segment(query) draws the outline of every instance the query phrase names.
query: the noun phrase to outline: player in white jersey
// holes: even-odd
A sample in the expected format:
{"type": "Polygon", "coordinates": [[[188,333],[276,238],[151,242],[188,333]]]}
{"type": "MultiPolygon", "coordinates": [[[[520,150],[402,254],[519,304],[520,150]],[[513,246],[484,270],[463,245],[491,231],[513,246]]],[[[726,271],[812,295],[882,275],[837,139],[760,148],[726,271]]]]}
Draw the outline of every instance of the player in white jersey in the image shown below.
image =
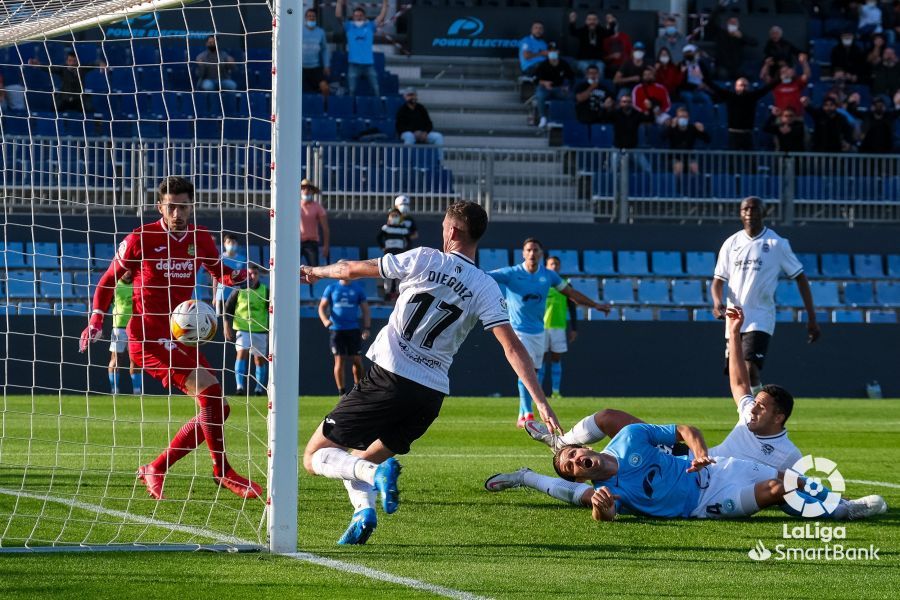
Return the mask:
{"type": "MultiPolygon", "coordinates": [[[[725,241],[719,252],[713,280],[710,290],[713,302],[713,315],[719,319],[724,319],[727,306],[742,306],[747,316],[741,333],[745,359],[748,363],[752,393],[756,394],[761,388],[760,372],[764,365],[770,339],[775,330],[776,312],[774,298],[779,276],[783,273],[789,278],[795,280],[807,314],[808,342],[815,342],[821,333],[815,316],[815,309],[809,283],[801,264],[791,249],[789,242],[764,225],[765,204],[759,197],[748,197],[740,204],[740,216],[744,227],[725,241]]],[[[726,369],[727,365],[727,344],[726,340],[726,369]]]]}
{"type": "Polygon", "coordinates": [[[337,406],[327,415],[309,441],[304,452],[304,466],[309,473],[343,480],[355,510],[349,526],[338,544],[364,544],[376,526],[375,500],[376,490],[381,493],[383,510],[390,515],[399,505],[397,482],[401,466],[392,456],[409,452],[411,443],[422,436],[437,417],[445,394],[449,393],[448,372],[457,351],[478,320],[497,337],[513,370],[525,381],[549,430],[559,430],[557,418],[541,390],[529,355],[509,324],[506,303],[497,283],[474,264],[478,242],[487,227],[487,214],[478,204],[460,201],[449,206],[443,221],[443,250],[420,248],[367,261],[348,261],[322,267],[302,267],[300,276],[310,285],[321,278],[354,279],[366,277],[399,279],[400,294],[387,325],[379,333],[367,354],[374,363],[365,377],[351,391],[342,396],[337,406]]]}

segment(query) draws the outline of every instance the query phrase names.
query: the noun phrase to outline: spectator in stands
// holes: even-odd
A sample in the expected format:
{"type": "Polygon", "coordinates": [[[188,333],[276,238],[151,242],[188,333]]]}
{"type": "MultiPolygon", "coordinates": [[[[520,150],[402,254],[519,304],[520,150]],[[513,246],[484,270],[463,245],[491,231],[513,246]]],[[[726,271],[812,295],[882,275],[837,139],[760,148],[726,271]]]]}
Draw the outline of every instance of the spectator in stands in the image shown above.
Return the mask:
{"type": "MultiPolygon", "coordinates": [[[[84,79],[88,72],[98,67],[96,66],[81,65],[75,52],[70,51],[66,55],[66,66],[54,65],[50,66],[50,71],[60,78],[60,88],[56,95],[55,102],[57,111],[62,112],[66,111],[83,113],[91,111],[90,96],[84,95],[84,79]]],[[[41,65],[40,61],[36,58],[31,58],[28,62],[32,65],[41,65]]],[[[105,63],[97,63],[101,68],[105,68],[105,63]]]]}
{"type": "Polygon", "coordinates": [[[688,44],[683,49],[683,61],[680,67],[683,74],[683,79],[679,94],[682,100],[686,102],[690,102],[695,94],[709,78],[711,70],[708,61],[702,57],[698,47],[692,44],[688,44]]]}
{"type": "Polygon", "coordinates": [[[883,13],[883,27],[889,43],[894,44],[900,36],[900,0],[893,0],[890,11],[883,13]]]}
{"type": "Polygon", "coordinates": [[[664,47],[659,50],[655,67],[656,81],[665,87],[670,97],[673,97],[678,91],[684,80],[684,74],[680,66],[676,64],[672,56],[667,48],[664,47]]]}
{"type": "Polygon", "coordinates": [[[612,123],[614,134],[614,147],[622,149],[632,149],[637,148],[639,139],[639,127],[645,123],[653,123],[655,119],[652,114],[640,112],[634,109],[632,99],[630,95],[625,94],[619,97],[619,106],[615,109],[612,98],[607,98],[604,102],[605,113],[603,121],[612,123]]]}
{"type": "Polygon", "coordinates": [[[614,34],[615,27],[615,19],[610,15],[606,15],[607,24],[612,23],[608,28],[600,25],[599,15],[593,11],[588,12],[585,18],[584,27],[576,27],[577,13],[573,10],[569,15],[569,33],[578,40],[578,49],[576,53],[577,67],[579,73],[585,73],[588,67],[592,65],[600,69],[600,76],[603,77],[603,43],[606,38],[614,34]]]}
{"type": "Polygon", "coordinates": [[[668,92],[664,86],[656,82],[656,75],[654,67],[647,65],[642,72],[640,84],[635,86],[632,91],[632,99],[635,109],[645,113],[652,114],[658,124],[663,124],[671,118],[668,112],[671,107],[671,102],[668,92]]]}
{"type": "Polygon", "coordinates": [[[766,59],[760,74],[762,81],[767,84],[775,84],[772,91],[775,106],[782,110],[788,107],[792,108],[796,114],[802,116],[804,110],[804,106],[801,100],[811,73],[807,56],[802,53],[798,56],[798,62],[803,70],[803,75],[798,78],[794,69],[786,65],[781,67],[778,80],[773,80],[769,75],[769,69],[774,61],[766,59]]]}
{"type": "Polygon", "coordinates": [[[329,258],[330,250],[330,232],[327,212],[315,198],[320,192],[319,188],[307,179],[302,179],[301,184],[301,218],[300,225],[301,247],[301,256],[306,260],[306,264],[312,266],[318,266],[319,251],[321,247],[323,257],[327,263],[329,258]]]}
{"type": "Polygon", "coordinates": [[[531,26],[531,31],[530,35],[523,38],[519,43],[519,61],[522,74],[526,76],[533,76],[538,65],[547,59],[548,51],[548,46],[546,42],[543,38],[544,34],[544,27],[543,23],[539,21],[534,21],[531,26]]]}
{"type": "Polygon", "coordinates": [[[443,146],[443,138],[442,134],[433,130],[433,125],[427,109],[417,101],[417,91],[411,87],[403,90],[404,104],[400,106],[396,114],[396,130],[403,143],[408,145],[421,144],[429,144],[439,146],[443,146]]]}
{"type": "Polygon", "coordinates": [[[607,28],[615,32],[603,41],[603,62],[606,64],[605,75],[609,79],[611,74],[615,73],[632,55],[633,48],[631,37],[626,33],[618,29],[617,21],[614,16],[610,21],[611,15],[607,15],[607,28]]]}
{"type": "MultiPolygon", "coordinates": [[[[381,249],[383,254],[400,254],[410,249],[412,242],[409,228],[405,227],[403,223],[404,219],[403,214],[395,207],[388,212],[386,223],[380,229],[376,237],[378,245],[381,249]]],[[[395,279],[383,279],[384,299],[390,303],[397,299],[397,288],[399,281],[395,279]]]]}
{"type": "Polygon", "coordinates": [[[781,63],[793,66],[797,57],[801,51],[789,41],[783,38],[783,29],[776,25],[769,29],[769,38],[764,47],[764,57],[768,58],[772,58],[775,64],[781,63]]]}
{"type": "MultiPolygon", "coordinates": [[[[691,123],[689,111],[686,107],[682,106],[677,109],[675,118],[671,119],[668,124],[663,130],[663,137],[668,140],[670,149],[677,150],[692,151],[698,139],[708,143],[712,140],[701,122],[691,123]]],[[[688,162],[690,174],[697,174],[699,170],[697,161],[688,154],[675,157],[673,164],[673,173],[680,176],[684,171],[684,163],[688,162]]]]}
{"type": "Polygon", "coordinates": [[[0,71],[0,110],[18,112],[24,112],[26,109],[24,86],[20,84],[5,84],[3,73],[0,71]]]}
{"type": "Polygon", "coordinates": [[[811,106],[808,98],[804,97],[802,101],[807,111],[813,119],[814,127],[810,150],[816,152],[837,153],[850,151],[853,137],[852,128],[844,116],[838,112],[838,103],[834,97],[828,96],[823,101],[821,108],[811,106]]]}
{"type": "Polygon", "coordinates": [[[623,64],[615,74],[613,80],[618,92],[623,90],[630,91],[634,85],[640,83],[642,77],[642,73],[646,65],[644,60],[645,56],[645,45],[641,42],[636,42],[633,47],[630,59],[623,64]]]}
{"type": "Polygon", "coordinates": [[[749,80],[743,77],[736,80],[733,91],[722,87],[710,80],[703,88],[713,94],[726,103],[728,127],[728,139],[729,149],[748,151],[754,150],[753,131],[755,125],[756,107],[760,99],[771,91],[773,84],[764,85],[755,90],[751,88],[749,80]]]}
{"type": "Polygon", "coordinates": [[[840,106],[846,103],[852,91],[849,86],[850,75],[840,68],[834,68],[831,79],[832,86],[826,93],[826,95],[832,96],[840,106]]]}
{"type": "Polygon", "coordinates": [[[591,124],[603,122],[604,110],[604,102],[609,98],[613,98],[613,92],[601,78],[599,68],[595,65],[589,65],[586,70],[586,78],[577,84],[574,89],[576,118],[580,123],[591,124]]]}
{"type": "Polygon", "coordinates": [[[884,35],[879,34],[872,37],[872,45],[867,55],[866,60],[868,68],[870,73],[881,61],[884,51],[887,46],[886,43],[886,39],[884,35]]]}
{"type": "Polygon", "coordinates": [[[851,76],[851,81],[855,82],[860,79],[864,78],[867,68],[866,57],[863,51],[855,42],[855,35],[851,32],[843,32],[840,37],[840,44],[834,47],[831,53],[830,61],[833,70],[839,68],[843,70],[851,76]]]}
{"type": "Polygon", "coordinates": [[[883,154],[891,153],[893,149],[893,129],[894,123],[899,113],[893,110],[887,111],[888,99],[879,95],[873,99],[871,110],[864,115],[857,113],[856,117],[862,120],[862,138],[859,149],[862,153],[883,154]]]}
{"type": "Polygon", "coordinates": [[[330,74],[330,54],[324,30],[317,25],[316,9],[309,8],[305,13],[305,30],[302,37],[302,87],[304,93],[321,93],[326,99],[330,92],[328,81],[330,74]]]}
{"type": "Polygon", "coordinates": [[[547,60],[539,64],[535,71],[535,76],[538,82],[535,92],[535,100],[540,120],[538,126],[542,128],[547,126],[546,107],[546,101],[552,99],[568,99],[569,90],[574,81],[575,73],[566,61],[560,60],[559,51],[555,48],[551,48],[547,56],[547,60]]]}
{"type": "Polygon", "coordinates": [[[682,34],[678,31],[676,18],[667,15],[663,20],[663,27],[661,35],[656,40],[654,46],[655,53],[658,57],[662,50],[666,50],[673,63],[679,63],[683,60],[682,53],[682,49],[687,43],[687,37],[682,34]]]}
{"type": "Polygon", "coordinates": [[[402,224],[409,232],[409,240],[415,240],[419,237],[415,220],[412,216],[411,211],[411,199],[406,195],[401,194],[395,197],[394,202],[394,207],[403,215],[402,224]]]}
{"type": "Polygon", "coordinates": [[[859,17],[857,29],[859,35],[863,40],[874,34],[883,32],[882,25],[882,12],[876,0],[866,0],[864,4],[859,7],[859,17]]]}
{"type": "Polygon", "coordinates": [[[746,48],[758,46],[757,40],[744,35],[740,28],[739,18],[733,16],[728,18],[724,29],[719,26],[716,16],[722,9],[721,3],[711,16],[710,25],[716,48],[715,62],[717,78],[731,81],[745,75],[743,65],[747,58],[746,48]]]}
{"type": "Polygon", "coordinates": [[[884,50],[879,64],[874,67],[872,78],[872,93],[876,95],[882,94],[893,95],[900,87],[900,67],[895,50],[888,46],[884,50]]]}
{"type": "Polygon", "coordinates": [[[206,50],[197,55],[195,60],[198,64],[196,71],[197,78],[200,82],[200,89],[204,91],[229,90],[237,90],[237,83],[230,77],[235,65],[235,59],[225,51],[218,48],[216,36],[212,35],[207,38],[206,45],[206,50]]]}
{"type": "Polygon", "coordinates": [[[375,34],[378,28],[382,26],[386,17],[388,9],[388,0],[382,0],[381,11],[374,20],[368,19],[365,10],[362,6],[355,7],[352,12],[352,17],[350,21],[344,21],[343,13],[345,0],[337,0],[335,14],[338,20],[342,22],[347,41],[348,66],[347,79],[350,96],[355,96],[359,79],[365,77],[368,81],[374,96],[380,96],[380,90],[377,73],[375,69],[373,47],[375,34]]]}
{"type": "Polygon", "coordinates": [[[771,109],[771,116],[762,130],[774,136],[777,150],[781,152],[792,153],[805,151],[806,145],[806,137],[805,126],[802,118],[798,118],[794,110],[789,107],[782,110],[774,106],[771,109]]]}

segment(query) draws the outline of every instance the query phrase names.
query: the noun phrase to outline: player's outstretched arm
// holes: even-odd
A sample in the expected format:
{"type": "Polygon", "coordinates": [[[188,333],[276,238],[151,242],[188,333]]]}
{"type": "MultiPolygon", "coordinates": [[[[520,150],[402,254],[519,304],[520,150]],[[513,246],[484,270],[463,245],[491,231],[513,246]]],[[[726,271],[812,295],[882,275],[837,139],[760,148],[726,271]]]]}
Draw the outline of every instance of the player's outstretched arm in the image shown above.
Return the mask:
{"type": "Polygon", "coordinates": [[[342,279],[351,280],[363,278],[376,278],[381,277],[379,269],[379,258],[362,261],[346,261],[317,267],[301,266],[300,277],[302,282],[312,284],[322,279],[342,279]]]}
{"type": "Polygon", "coordinates": [[[558,421],[554,411],[547,401],[542,389],[537,379],[531,358],[509,324],[502,324],[491,329],[497,339],[503,348],[507,360],[519,378],[523,381],[537,408],[541,418],[551,431],[564,432],[558,421]]]}
{"type": "Polygon", "coordinates": [[[83,353],[90,344],[100,339],[104,318],[112,302],[117,281],[122,277],[127,269],[115,258],[99,280],[92,301],[92,308],[88,326],[82,333],[80,337],[79,351],[83,353]]]}
{"type": "Polygon", "coordinates": [[[606,304],[601,304],[591,299],[575,289],[572,285],[568,285],[559,292],[566,296],[578,305],[590,307],[608,314],[610,310],[610,306],[606,304]]]}
{"type": "Polygon", "coordinates": [[[724,300],[724,286],[725,282],[721,279],[717,278],[713,278],[710,288],[710,292],[712,299],[713,306],[712,310],[713,314],[716,319],[724,320],[725,316],[726,306],[724,300]]]}
{"type": "Polygon", "coordinates": [[[698,471],[704,467],[716,462],[708,456],[708,448],[702,433],[698,428],[687,425],[676,425],[677,435],[675,439],[684,441],[693,454],[694,457],[687,471],[692,472],[698,471]]]}
{"type": "Polygon", "coordinates": [[[807,314],[808,343],[813,343],[817,341],[821,335],[821,331],[817,322],[814,303],[808,279],[804,273],[800,273],[795,279],[800,294],[807,314]]]}
{"type": "Polygon", "coordinates": [[[739,406],[742,398],[751,394],[750,375],[743,353],[741,338],[741,330],[744,320],[744,313],[740,307],[731,307],[725,313],[728,319],[729,336],[728,347],[728,369],[731,392],[735,403],[739,406]]]}

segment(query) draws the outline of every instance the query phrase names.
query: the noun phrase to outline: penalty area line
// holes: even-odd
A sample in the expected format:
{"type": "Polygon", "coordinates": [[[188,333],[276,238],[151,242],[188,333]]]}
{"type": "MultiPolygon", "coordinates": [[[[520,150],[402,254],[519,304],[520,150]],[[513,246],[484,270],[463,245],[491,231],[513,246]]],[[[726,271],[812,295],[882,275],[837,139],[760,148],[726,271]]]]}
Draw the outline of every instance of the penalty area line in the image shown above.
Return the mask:
{"type": "MultiPolygon", "coordinates": [[[[109,508],[73,499],[4,488],[0,488],[0,494],[19,498],[59,504],[86,511],[140,524],[156,527],[174,532],[185,533],[235,546],[259,546],[258,543],[202,528],[179,524],[109,508]]],[[[414,589],[457,600],[488,600],[484,597],[410,578],[395,575],[360,565],[324,557],[304,552],[279,555],[292,559],[332,569],[414,589]]],[[[121,550],[127,551],[127,547],[122,547],[121,550]]]]}

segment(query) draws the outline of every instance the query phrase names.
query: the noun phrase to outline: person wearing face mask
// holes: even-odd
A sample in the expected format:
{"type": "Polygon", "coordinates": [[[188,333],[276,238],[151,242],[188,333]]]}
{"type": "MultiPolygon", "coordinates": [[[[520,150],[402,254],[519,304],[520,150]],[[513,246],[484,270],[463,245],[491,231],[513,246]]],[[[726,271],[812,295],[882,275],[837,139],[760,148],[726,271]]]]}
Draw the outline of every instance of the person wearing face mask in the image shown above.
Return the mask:
{"type": "Polygon", "coordinates": [[[607,24],[607,28],[615,32],[603,41],[603,61],[606,65],[605,74],[608,79],[614,73],[631,57],[633,49],[631,37],[626,32],[619,30],[616,18],[611,14],[607,14],[606,18],[607,24]]]}
{"type": "Polygon", "coordinates": [[[671,119],[663,131],[663,138],[669,142],[670,149],[688,151],[681,155],[677,155],[673,162],[673,174],[678,175],[683,174],[685,162],[689,165],[689,172],[696,175],[699,171],[697,160],[691,158],[690,151],[694,150],[697,139],[709,143],[711,139],[703,124],[699,122],[691,123],[689,111],[686,107],[678,107],[675,118],[671,119]]]}
{"type": "Polygon", "coordinates": [[[624,63],[616,73],[613,80],[616,87],[617,91],[626,90],[630,91],[634,85],[640,83],[641,79],[641,75],[646,65],[645,60],[645,45],[639,41],[634,44],[632,53],[630,59],[624,63]]]}
{"type": "Polygon", "coordinates": [[[433,130],[433,125],[428,112],[424,106],[418,103],[416,90],[412,88],[407,88],[402,91],[405,102],[398,110],[396,116],[396,130],[403,143],[408,145],[421,144],[428,144],[440,146],[444,143],[442,134],[433,130]]]}
{"type": "Polygon", "coordinates": [[[575,78],[575,73],[565,60],[560,60],[559,51],[553,46],[547,56],[547,60],[538,65],[535,74],[538,81],[538,85],[535,91],[535,102],[540,120],[538,126],[542,128],[547,126],[546,107],[546,102],[551,99],[564,99],[568,97],[569,89],[575,78]]]}
{"type": "MultiPolygon", "coordinates": [[[[404,222],[404,216],[398,208],[392,208],[387,215],[387,221],[381,228],[377,236],[377,242],[383,254],[399,254],[410,249],[412,245],[410,228],[404,222]]],[[[383,284],[385,299],[391,301],[396,300],[397,284],[397,279],[384,279],[383,284]]]]}
{"type": "Polygon", "coordinates": [[[865,113],[856,110],[855,116],[862,121],[862,138],[859,149],[861,153],[882,154],[892,153],[894,144],[893,135],[894,123],[899,113],[893,110],[888,110],[889,100],[883,96],[877,96],[873,99],[871,109],[865,113]]]}
{"type": "Polygon", "coordinates": [[[673,61],[672,57],[667,48],[664,47],[659,50],[655,67],[656,78],[656,82],[664,86],[671,98],[677,92],[684,80],[684,74],[679,66],[673,61]]]}
{"type": "Polygon", "coordinates": [[[603,41],[615,33],[615,20],[612,26],[606,27],[600,25],[599,15],[591,10],[585,17],[584,26],[576,27],[577,13],[573,10],[569,15],[569,34],[578,40],[578,49],[576,53],[577,69],[579,73],[585,73],[588,67],[592,65],[600,69],[600,77],[603,77],[604,70],[603,57],[603,41]]]}
{"type": "MultiPolygon", "coordinates": [[[[223,262],[226,267],[232,270],[247,269],[247,259],[243,249],[241,247],[237,238],[234,234],[226,233],[223,237],[223,251],[221,257],[223,262]]],[[[215,294],[215,307],[218,315],[224,314],[224,303],[233,289],[217,281],[217,288],[215,294]]]]}
{"type": "Polygon", "coordinates": [[[889,95],[900,88],[900,64],[898,61],[896,51],[890,47],[886,47],[883,52],[880,63],[874,68],[872,78],[872,93],[876,95],[885,94],[889,95]]]}
{"type": "Polygon", "coordinates": [[[663,21],[663,27],[660,35],[656,40],[654,45],[655,53],[659,56],[662,50],[666,50],[673,64],[679,63],[683,60],[682,53],[682,49],[688,42],[687,37],[682,34],[678,31],[676,18],[670,16],[666,16],[663,21]]]}
{"type": "Polygon", "coordinates": [[[867,0],[859,9],[858,32],[859,36],[864,39],[874,34],[879,34],[883,32],[882,23],[882,12],[878,5],[877,0],[867,0]]]}
{"type": "Polygon", "coordinates": [[[845,32],[841,34],[840,43],[833,48],[830,57],[832,70],[840,68],[848,74],[851,82],[856,82],[859,78],[864,78],[867,67],[866,57],[864,52],[855,42],[855,36],[853,32],[845,32]]]}
{"type": "Polygon", "coordinates": [[[725,80],[733,80],[749,74],[744,72],[743,65],[748,58],[746,48],[758,46],[757,40],[746,35],[741,31],[739,19],[733,16],[727,19],[724,27],[720,26],[717,11],[722,12],[721,4],[710,18],[710,25],[716,45],[715,63],[717,78],[725,80]]]}
{"type": "Polygon", "coordinates": [[[799,54],[798,59],[799,65],[802,69],[802,75],[798,77],[796,71],[789,66],[784,65],[780,68],[777,80],[772,78],[768,75],[771,64],[764,64],[760,73],[760,77],[765,84],[774,84],[772,91],[774,106],[782,110],[789,107],[794,110],[796,114],[802,117],[804,110],[801,100],[811,73],[808,58],[805,54],[799,54]]]}
{"type": "Polygon", "coordinates": [[[789,107],[783,110],[773,106],[771,110],[772,115],[764,126],[763,131],[772,135],[775,139],[777,151],[788,153],[804,152],[806,148],[806,135],[805,126],[802,119],[798,119],[794,110],[789,107]]]}
{"type": "Polygon", "coordinates": [[[663,124],[670,119],[668,112],[671,107],[671,100],[665,87],[656,82],[656,76],[655,69],[647,64],[643,70],[641,76],[641,83],[635,86],[632,91],[632,99],[634,107],[642,112],[654,115],[658,124],[663,124]]]}
{"type": "Polygon", "coordinates": [[[409,240],[416,240],[418,237],[418,233],[416,223],[411,214],[411,202],[408,196],[401,194],[396,197],[394,201],[394,207],[399,211],[402,216],[402,226],[406,228],[409,232],[409,240]]]}
{"type": "Polygon", "coordinates": [[[530,34],[519,41],[518,48],[519,61],[522,74],[526,76],[533,76],[537,66],[546,60],[548,52],[548,43],[543,39],[544,33],[544,26],[542,22],[538,21],[534,21],[531,26],[530,34]]]}
{"type": "Polygon", "coordinates": [[[195,60],[198,64],[196,74],[200,84],[200,89],[204,91],[229,90],[237,90],[237,83],[230,77],[234,67],[234,58],[225,51],[218,48],[216,36],[208,36],[206,43],[206,50],[197,55],[195,60]]]}
{"type": "Polygon", "coordinates": [[[386,17],[388,9],[388,0],[383,0],[381,10],[377,17],[373,20],[369,20],[362,5],[353,9],[351,20],[344,21],[344,4],[347,0],[336,0],[335,16],[342,23],[347,42],[348,68],[347,75],[348,89],[350,96],[356,96],[359,78],[366,78],[374,96],[380,96],[380,91],[377,74],[375,69],[373,47],[375,34],[378,28],[382,26],[386,17]]]}
{"type": "Polygon", "coordinates": [[[597,66],[591,65],[586,68],[586,78],[574,87],[576,119],[580,122],[586,124],[592,124],[604,122],[604,110],[603,105],[605,101],[613,96],[613,91],[600,77],[600,72],[597,66]]]}
{"type": "Polygon", "coordinates": [[[303,93],[320,93],[327,98],[330,92],[328,81],[330,74],[330,54],[324,30],[317,25],[316,10],[311,8],[305,12],[305,25],[302,43],[302,85],[303,93]]]}
{"type": "Polygon", "coordinates": [[[711,78],[711,67],[706,59],[702,57],[699,48],[692,44],[688,44],[683,49],[683,61],[680,66],[683,75],[683,79],[680,87],[678,93],[683,102],[691,102],[694,96],[702,87],[705,81],[711,78]]]}
{"type": "Polygon", "coordinates": [[[837,153],[849,151],[852,147],[853,131],[845,117],[838,112],[838,103],[834,97],[826,96],[820,109],[810,105],[809,98],[804,97],[802,100],[807,111],[814,121],[813,132],[810,150],[814,152],[837,153]]]}
{"type": "Polygon", "coordinates": [[[307,179],[302,179],[301,184],[301,218],[300,223],[301,245],[301,254],[308,266],[317,266],[319,262],[319,251],[321,247],[323,257],[327,263],[330,252],[330,233],[327,212],[315,199],[315,195],[319,194],[320,189],[307,179]],[[321,226],[321,237],[319,230],[321,226]]]}

